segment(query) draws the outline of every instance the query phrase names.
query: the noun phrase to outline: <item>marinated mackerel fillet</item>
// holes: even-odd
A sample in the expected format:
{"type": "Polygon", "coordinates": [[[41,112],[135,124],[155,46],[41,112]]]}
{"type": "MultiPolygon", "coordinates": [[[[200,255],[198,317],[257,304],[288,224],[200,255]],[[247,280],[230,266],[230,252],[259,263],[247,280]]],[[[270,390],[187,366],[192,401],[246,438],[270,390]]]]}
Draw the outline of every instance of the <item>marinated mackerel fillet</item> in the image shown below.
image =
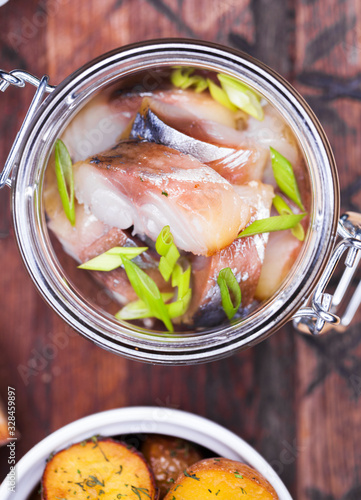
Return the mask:
{"type": "Polygon", "coordinates": [[[152,98],[144,97],[140,111],[136,116],[130,134],[130,138],[143,138],[148,141],[162,144],[192,155],[200,161],[210,166],[231,183],[240,184],[252,180],[261,180],[268,156],[268,150],[264,147],[256,146],[249,138],[245,138],[242,132],[222,123],[209,120],[202,120],[191,111],[178,106],[172,103],[163,102],[164,96],[156,96],[152,98]]]}
{"type": "Polygon", "coordinates": [[[114,99],[111,93],[107,92],[96,97],[88,104],[84,106],[67,127],[62,136],[62,140],[66,145],[74,163],[83,160],[92,155],[112,147],[128,125],[129,121],[136,115],[143,97],[139,94],[128,94],[119,99],[114,99]]]}
{"type": "MultiPolygon", "coordinates": [[[[217,283],[219,272],[226,267],[230,267],[240,285],[242,296],[242,310],[246,311],[248,306],[253,302],[265,254],[265,249],[268,239],[268,233],[263,233],[246,238],[236,239],[229,246],[210,257],[194,257],[193,262],[193,294],[191,304],[186,314],[184,321],[198,325],[214,326],[226,318],[222,307],[220,289],[217,283]]],[[[237,186],[237,191],[244,201],[251,206],[251,221],[269,217],[274,194],[272,186],[266,185],[252,180],[248,185],[237,186]]]]}
{"type": "Polygon", "coordinates": [[[109,226],[124,229],[133,227],[133,233],[142,236],[146,235],[154,241],[164,226],[170,225],[177,248],[199,255],[211,255],[230,244],[250,220],[250,208],[243,202],[231,184],[209,167],[201,163],[193,157],[164,146],[148,142],[122,141],[112,149],[74,165],[74,182],[76,198],[97,218],[109,226]]]}
{"type": "Polygon", "coordinates": [[[297,257],[303,242],[298,240],[289,232],[277,232],[270,235],[270,236],[260,277],[255,294],[255,298],[260,301],[265,300],[271,296],[280,286],[282,282],[287,275],[297,257]]]}
{"type": "MultiPolygon", "coordinates": [[[[65,215],[57,188],[54,169],[50,168],[46,172],[44,195],[45,207],[48,219],[48,226],[62,244],[64,250],[79,263],[83,263],[99,255],[116,246],[144,246],[144,242],[133,236],[126,231],[110,227],[100,221],[91,213],[86,211],[83,205],[76,204],[76,223],[73,228],[65,215]]],[[[119,268],[109,272],[90,271],[93,277],[110,291],[116,301],[122,304],[138,299],[129,281],[123,268],[119,268]]],[[[158,271],[159,255],[150,247],[149,250],[134,259],[134,262],[152,278],[162,292],[168,292],[171,288],[161,277],[158,271]]]]}

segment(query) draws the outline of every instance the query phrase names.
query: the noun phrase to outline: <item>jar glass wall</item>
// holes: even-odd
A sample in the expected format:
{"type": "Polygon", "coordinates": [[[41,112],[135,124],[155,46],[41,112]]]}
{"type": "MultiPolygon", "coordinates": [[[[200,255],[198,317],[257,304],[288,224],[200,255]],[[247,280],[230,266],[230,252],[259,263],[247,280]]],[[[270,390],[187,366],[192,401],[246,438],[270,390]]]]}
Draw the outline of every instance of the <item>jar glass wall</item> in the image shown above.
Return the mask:
{"type": "Polygon", "coordinates": [[[41,293],[55,311],[82,335],[104,348],[130,358],[156,363],[180,364],[210,361],[255,344],[270,335],[291,318],[295,311],[305,304],[326,265],[334,244],[339,214],[339,190],[335,163],[325,134],[307,104],[287,82],[263,64],[244,54],[212,44],[190,41],[162,40],[129,46],[103,56],[85,66],[63,81],[42,104],[23,147],[21,158],[13,177],[12,197],[14,225],[19,247],[28,270],[41,293]],[[312,191],[310,228],[298,259],[277,293],[245,319],[234,324],[208,330],[167,335],[118,321],[98,307],[70,280],[54,251],[46,224],[42,193],[45,168],[56,140],[76,113],[98,93],[112,85],[132,81],[137,85],[140,74],[142,87],[156,84],[161,69],[180,65],[204,69],[230,75],[243,81],[275,106],[294,134],[306,161],[312,191]]]}

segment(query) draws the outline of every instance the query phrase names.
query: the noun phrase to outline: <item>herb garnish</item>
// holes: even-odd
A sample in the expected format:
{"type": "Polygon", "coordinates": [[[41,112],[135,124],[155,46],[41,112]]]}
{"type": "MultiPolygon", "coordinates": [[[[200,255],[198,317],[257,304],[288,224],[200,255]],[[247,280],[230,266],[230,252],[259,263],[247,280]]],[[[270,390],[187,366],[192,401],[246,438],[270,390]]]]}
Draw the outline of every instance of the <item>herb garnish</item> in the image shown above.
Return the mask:
{"type": "Polygon", "coordinates": [[[302,203],[300,194],[298,186],[292,165],[286,158],[273,148],[271,147],[270,149],[273,173],[278,186],[283,193],[289,198],[304,212],[304,207],[302,203]]]}
{"type": "Polygon", "coordinates": [[[73,226],[75,225],[75,209],[74,186],[73,170],[70,155],[64,143],[59,138],[55,144],[55,170],[57,181],[58,189],[65,214],[68,219],[73,226]]]}
{"type": "Polygon", "coordinates": [[[92,270],[97,271],[104,271],[106,272],[111,271],[123,265],[122,256],[128,259],[132,259],[136,257],[148,249],[148,247],[137,247],[114,247],[101,254],[77,267],[80,269],[92,270]]]}
{"type": "Polygon", "coordinates": [[[104,481],[100,481],[97,477],[93,475],[89,475],[89,479],[85,480],[85,484],[89,487],[94,487],[97,485],[104,487],[105,485],[104,481]]]}
{"type": "Polygon", "coordinates": [[[141,498],[141,494],[143,494],[147,496],[149,498],[151,498],[149,494],[149,490],[146,488],[142,488],[136,487],[132,485],[131,488],[132,492],[136,494],[136,496],[140,499],[138,500],[142,500],[141,498]]]}
{"type": "MultiPolygon", "coordinates": [[[[280,215],[292,215],[293,213],[291,209],[282,197],[278,195],[276,195],[273,199],[273,204],[277,211],[280,215]]],[[[302,224],[298,223],[297,225],[290,229],[293,235],[294,236],[301,241],[303,241],[305,237],[305,233],[302,224]]]]}
{"type": "Polygon", "coordinates": [[[222,306],[229,320],[231,320],[239,309],[241,302],[241,290],[236,278],[231,269],[228,267],[221,270],[218,275],[217,282],[219,286],[221,295],[222,306]]]}
{"type": "MultiPolygon", "coordinates": [[[[192,293],[190,286],[191,266],[187,262],[187,267],[184,271],[182,266],[177,262],[180,256],[179,252],[174,243],[169,226],[164,226],[156,241],[156,249],[161,257],[159,265],[159,270],[165,280],[172,279],[172,287],[177,287],[177,298],[174,302],[166,303],[174,297],[174,292],[165,293],[161,293],[153,280],[143,271],[138,268],[138,274],[140,273],[148,283],[153,283],[150,285],[146,285],[143,291],[140,288],[138,293],[128,275],[130,281],[140,300],[131,302],[122,308],[115,316],[119,320],[128,320],[155,317],[162,320],[169,330],[174,331],[169,328],[169,323],[165,323],[168,317],[171,326],[171,319],[181,316],[187,311],[191,299],[192,293]],[[152,288],[163,301],[162,309],[164,317],[161,317],[159,312],[145,298],[145,294],[150,292],[152,288]],[[164,305],[167,316],[164,314],[163,305],[164,305]]],[[[129,268],[129,264],[124,266],[127,273],[127,268],[129,268]]],[[[135,270],[135,264],[131,263],[135,270]]]]}
{"type": "Polygon", "coordinates": [[[255,221],[244,229],[238,236],[238,238],[246,237],[247,236],[251,236],[262,233],[274,232],[284,230],[291,229],[297,225],[305,216],[307,214],[304,213],[300,214],[295,214],[289,215],[275,216],[264,219],[260,219],[255,221]]]}
{"type": "Polygon", "coordinates": [[[189,473],[185,470],[183,472],[185,476],[196,480],[199,481],[200,481],[200,478],[196,476],[196,474],[191,472],[190,470],[191,474],[189,473]]]}
{"type": "Polygon", "coordinates": [[[218,79],[220,82],[222,87],[231,103],[238,108],[260,121],[264,120],[264,112],[260,102],[261,98],[255,91],[251,90],[248,86],[236,79],[227,75],[221,74],[217,74],[218,79]]]}
{"type": "Polygon", "coordinates": [[[194,72],[194,68],[178,67],[174,69],[171,75],[171,81],[173,85],[180,88],[184,90],[192,86],[196,92],[201,92],[205,90],[208,86],[206,79],[198,75],[192,75],[194,72]]]}
{"type": "Polygon", "coordinates": [[[164,226],[157,238],[155,246],[157,253],[161,256],[159,264],[159,270],[163,278],[168,281],[173,271],[175,265],[180,255],[179,251],[174,243],[174,239],[170,229],[169,225],[164,226]]]}
{"type": "Polygon", "coordinates": [[[213,80],[204,78],[199,75],[193,75],[195,68],[178,67],[173,70],[171,77],[171,81],[173,85],[184,90],[193,86],[196,92],[201,92],[208,89],[213,99],[233,111],[241,110],[250,115],[258,120],[263,120],[264,116],[263,109],[260,102],[261,98],[258,94],[246,85],[238,80],[230,76],[218,73],[217,76],[221,86],[217,85],[213,80]]]}

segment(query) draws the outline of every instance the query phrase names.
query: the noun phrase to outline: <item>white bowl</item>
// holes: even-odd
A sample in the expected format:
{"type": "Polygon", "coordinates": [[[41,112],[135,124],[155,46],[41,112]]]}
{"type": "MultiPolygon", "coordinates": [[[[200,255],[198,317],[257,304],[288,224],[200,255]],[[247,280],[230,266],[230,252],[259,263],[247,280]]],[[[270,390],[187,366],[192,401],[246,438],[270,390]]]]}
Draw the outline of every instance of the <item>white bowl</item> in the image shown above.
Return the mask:
{"type": "Polygon", "coordinates": [[[186,439],[205,447],[214,452],[215,456],[220,456],[244,462],[255,468],[269,481],[276,491],[280,500],[293,500],[279,477],[267,462],[249,445],[243,440],[225,428],[205,418],[189,413],[177,410],[157,407],[127,407],[94,414],[76,421],[56,431],[44,439],[30,450],[16,465],[16,493],[8,491],[7,477],[0,487],[0,500],[26,500],[29,495],[40,481],[46,464],[46,460],[52,452],[60,450],[73,443],[78,442],[95,435],[110,436],[120,436],[130,434],[137,434],[141,440],[141,433],[155,433],[174,436],[186,439]]]}

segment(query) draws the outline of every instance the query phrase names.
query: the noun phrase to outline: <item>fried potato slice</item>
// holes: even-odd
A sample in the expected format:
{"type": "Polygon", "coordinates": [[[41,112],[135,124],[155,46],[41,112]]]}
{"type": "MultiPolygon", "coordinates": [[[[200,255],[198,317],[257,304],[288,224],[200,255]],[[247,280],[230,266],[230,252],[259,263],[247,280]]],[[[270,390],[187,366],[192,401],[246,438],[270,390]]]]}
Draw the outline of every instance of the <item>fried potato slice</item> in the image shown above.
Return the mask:
{"type": "Polygon", "coordinates": [[[245,499],[270,500],[278,500],[278,496],[273,488],[267,480],[253,468],[239,462],[223,458],[209,458],[201,461],[187,468],[178,478],[166,496],[164,500],[231,500],[245,499]]]}
{"type": "Polygon", "coordinates": [[[163,498],[180,474],[189,466],[200,460],[202,456],[192,443],[182,439],[170,436],[156,435],[148,435],[141,450],[152,469],[154,473],[157,486],[160,490],[160,498],[163,498]]]}
{"type": "Polygon", "coordinates": [[[142,455],[133,448],[129,448],[126,444],[108,438],[104,439],[93,438],[90,440],[75,444],[57,453],[49,460],[45,469],[42,481],[42,500],[49,500],[59,499],[64,500],[91,500],[100,498],[104,500],[124,499],[129,500],[158,500],[158,494],[153,473],[142,455]]]}

